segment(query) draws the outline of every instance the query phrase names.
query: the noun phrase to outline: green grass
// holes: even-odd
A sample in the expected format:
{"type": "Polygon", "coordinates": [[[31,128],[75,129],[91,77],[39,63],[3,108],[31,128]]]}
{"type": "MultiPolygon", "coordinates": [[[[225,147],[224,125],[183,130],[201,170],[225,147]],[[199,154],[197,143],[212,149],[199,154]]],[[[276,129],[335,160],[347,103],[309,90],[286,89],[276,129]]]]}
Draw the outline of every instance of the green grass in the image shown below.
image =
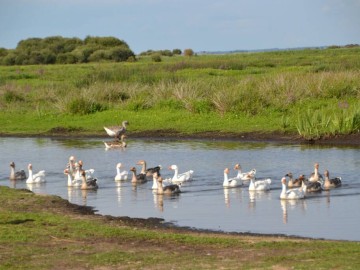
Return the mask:
{"type": "Polygon", "coordinates": [[[291,239],[276,237],[247,236],[178,231],[173,229],[147,228],[140,223],[127,224],[120,220],[93,215],[76,214],[76,207],[58,197],[52,196],[36,195],[28,191],[0,187],[0,269],[51,269],[114,268],[121,267],[125,269],[217,269],[221,268],[230,269],[260,269],[281,268],[306,269],[315,265],[317,269],[358,269],[360,262],[359,254],[360,246],[358,242],[291,239]]]}
{"type": "Polygon", "coordinates": [[[105,124],[115,124],[125,119],[133,123],[129,129],[134,131],[172,129],[183,133],[220,130],[226,132],[246,132],[253,131],[270,132],[277,131],[298,134],[307,139],[316,139],[320,137],[359,132],[358,119],[360,104],[360,48],[342,48],[341,49],[309,50],[257,53],[244,53],[224,55],[205,55],[190,57],[163,57],[160,63],[151,62],[148,57],[140,57],[138,61],[133,63],[106,63],[69,65],[23,66],[0,67],[1,76],[0,81],[0,121],[3,133],[19,133],[28,134],[45,133],[55,127],[64,127],[89,133],[98,133],[105,124]],[[318,123],[329,116],[331,124],[318,123]]]}

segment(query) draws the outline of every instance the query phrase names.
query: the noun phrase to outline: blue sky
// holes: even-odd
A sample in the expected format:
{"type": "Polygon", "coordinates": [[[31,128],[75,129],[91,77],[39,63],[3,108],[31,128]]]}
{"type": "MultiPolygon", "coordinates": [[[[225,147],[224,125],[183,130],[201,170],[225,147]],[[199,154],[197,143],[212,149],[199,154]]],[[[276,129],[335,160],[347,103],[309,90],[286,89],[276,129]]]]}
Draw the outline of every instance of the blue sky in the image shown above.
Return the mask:
{"type": "Polygon", "coordinates": [[[307,47],[333,45],[360,44],[360,0],[200,0],[0,0],[0,46],[9,49],[15,48],[20,40],[35,37],[43,38],[50,36],[77,37],[82,39],[88,36],[113,36],[125,41],[136,54],[147,50],[180,49],[192,48],[195,52],[204,51],[252,50],[261,49],[307,47]]]}

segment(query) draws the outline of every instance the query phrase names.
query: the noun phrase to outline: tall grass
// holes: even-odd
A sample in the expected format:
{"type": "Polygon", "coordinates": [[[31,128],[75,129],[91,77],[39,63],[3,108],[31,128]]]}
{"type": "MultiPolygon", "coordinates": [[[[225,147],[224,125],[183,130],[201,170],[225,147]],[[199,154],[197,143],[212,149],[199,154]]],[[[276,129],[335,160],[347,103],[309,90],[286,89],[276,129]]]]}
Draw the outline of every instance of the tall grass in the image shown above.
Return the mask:
{"type": "Polygon", "coordinates": [[[309,110],[298,112],[298,117],[296,126],[298,131],[301,136],[309,140],[319,139],[320,137],[329,136],[333,136],[341,134],[349,134],[355,132],[360,132],[360,111],[359,104],[354,105],[356,106],[351,106],[347,103],[338,103],[340,104],[330,105],[330,106],[315,110],[309,110]]]}
{"type": "Polygon", "coordinates": [[[25,113],[36,109],[40,114],[71,114],[75,115],[88,114],[109,110],[125,110],[131,112],[145,113],[149,110],[183,110],[193,114],[217,114],[221,117],[231,114],[252,117],[258,116],[267,117],[280,114],[283,120],[277,128],[281,130],[298,131],[301,136],[314,138],[330,134],[357,132],[356,124],[350,125],[350,121],[357,122],[357,112],[349,113],[350,110],[341,110],[336,106],[324,106],[318,100],[327,100],[337,104],[349,102],[353,108],[360,105],[360,48],[343,49],[312,50],[220,55],[208,55],[189,57],[164,57],[161,62],[155,63],[144,57],[134,63],[113,63],[43,66],[0,67],[1,76],[0,85],[0,107],[7,112],[25,113]],[[323,114],[332,117],[330,122],[323,119],[323,114]]]}

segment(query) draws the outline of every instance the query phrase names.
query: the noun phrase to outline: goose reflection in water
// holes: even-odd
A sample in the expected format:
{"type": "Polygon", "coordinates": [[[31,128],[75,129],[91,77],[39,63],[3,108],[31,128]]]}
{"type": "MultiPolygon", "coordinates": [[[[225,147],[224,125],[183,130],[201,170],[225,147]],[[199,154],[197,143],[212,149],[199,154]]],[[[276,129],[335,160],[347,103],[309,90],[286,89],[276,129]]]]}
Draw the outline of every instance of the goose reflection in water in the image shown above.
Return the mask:
{"type": "Polygon", "coordinates": [[[116,190],[117,196],[118,205],[121,206],[122,196],[122,184],[124,183],[120,182],[115,182],[116,186],[116,190]]]}
{"type": "Polygon", "coordinates": [[[235,196],[237,200],[242,201],[243,195],[242,197],[243,189],[241,188],[228,188],[226,187],[222,190],[224,190],[224,201],[227,208],[230,208],[230,196],[235,196]]]}
{"type": "Polygon", "coordinates": [[[155,208],[159,210],[161,212],[165,211],[164,210],[163,194],[157,194],[157,191],[153,191],[153,199],[155,208]]]}
{"type": "Polygon", "coordinates": [[[282,215],[283,223],[286,224],[288,223],[288,211],[290,207],[290,211],[291,211],[298,207],[301,207],[302,212],[305,212],[307,207],[306,205],[306,201],[304,200],[280,200],[280,203],[283,215],[282,213],[282,215]]]}

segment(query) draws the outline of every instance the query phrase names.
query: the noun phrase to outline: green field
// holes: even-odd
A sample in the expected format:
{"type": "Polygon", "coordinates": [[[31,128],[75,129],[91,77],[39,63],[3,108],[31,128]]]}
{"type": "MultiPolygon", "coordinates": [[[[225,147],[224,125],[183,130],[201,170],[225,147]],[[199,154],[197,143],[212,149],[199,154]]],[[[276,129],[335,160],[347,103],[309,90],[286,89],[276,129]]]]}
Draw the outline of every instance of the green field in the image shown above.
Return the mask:
{"type": "Polygon", "coordinates": [[[216,55],[206,55],[162,57],[160,62],[154,62],[151,57],[138,57],[136,62],[72,64],[66,65],[0,66],[0,122],[2,134],[47,134],[55,130],[66,130],[86,134],[100,134],[104,125],[115,125],[125,119],[130,122],[129,131],[143,131],[170,130],[188,134],[206,131],[213,131],[241,133],[254,131],[263,133],[280,132],[288,134],[299,134],[306,139],[318,139],[324,136],[358,133],[360,129],[360,47],[349,48],[313,49],[216,55]]]}

